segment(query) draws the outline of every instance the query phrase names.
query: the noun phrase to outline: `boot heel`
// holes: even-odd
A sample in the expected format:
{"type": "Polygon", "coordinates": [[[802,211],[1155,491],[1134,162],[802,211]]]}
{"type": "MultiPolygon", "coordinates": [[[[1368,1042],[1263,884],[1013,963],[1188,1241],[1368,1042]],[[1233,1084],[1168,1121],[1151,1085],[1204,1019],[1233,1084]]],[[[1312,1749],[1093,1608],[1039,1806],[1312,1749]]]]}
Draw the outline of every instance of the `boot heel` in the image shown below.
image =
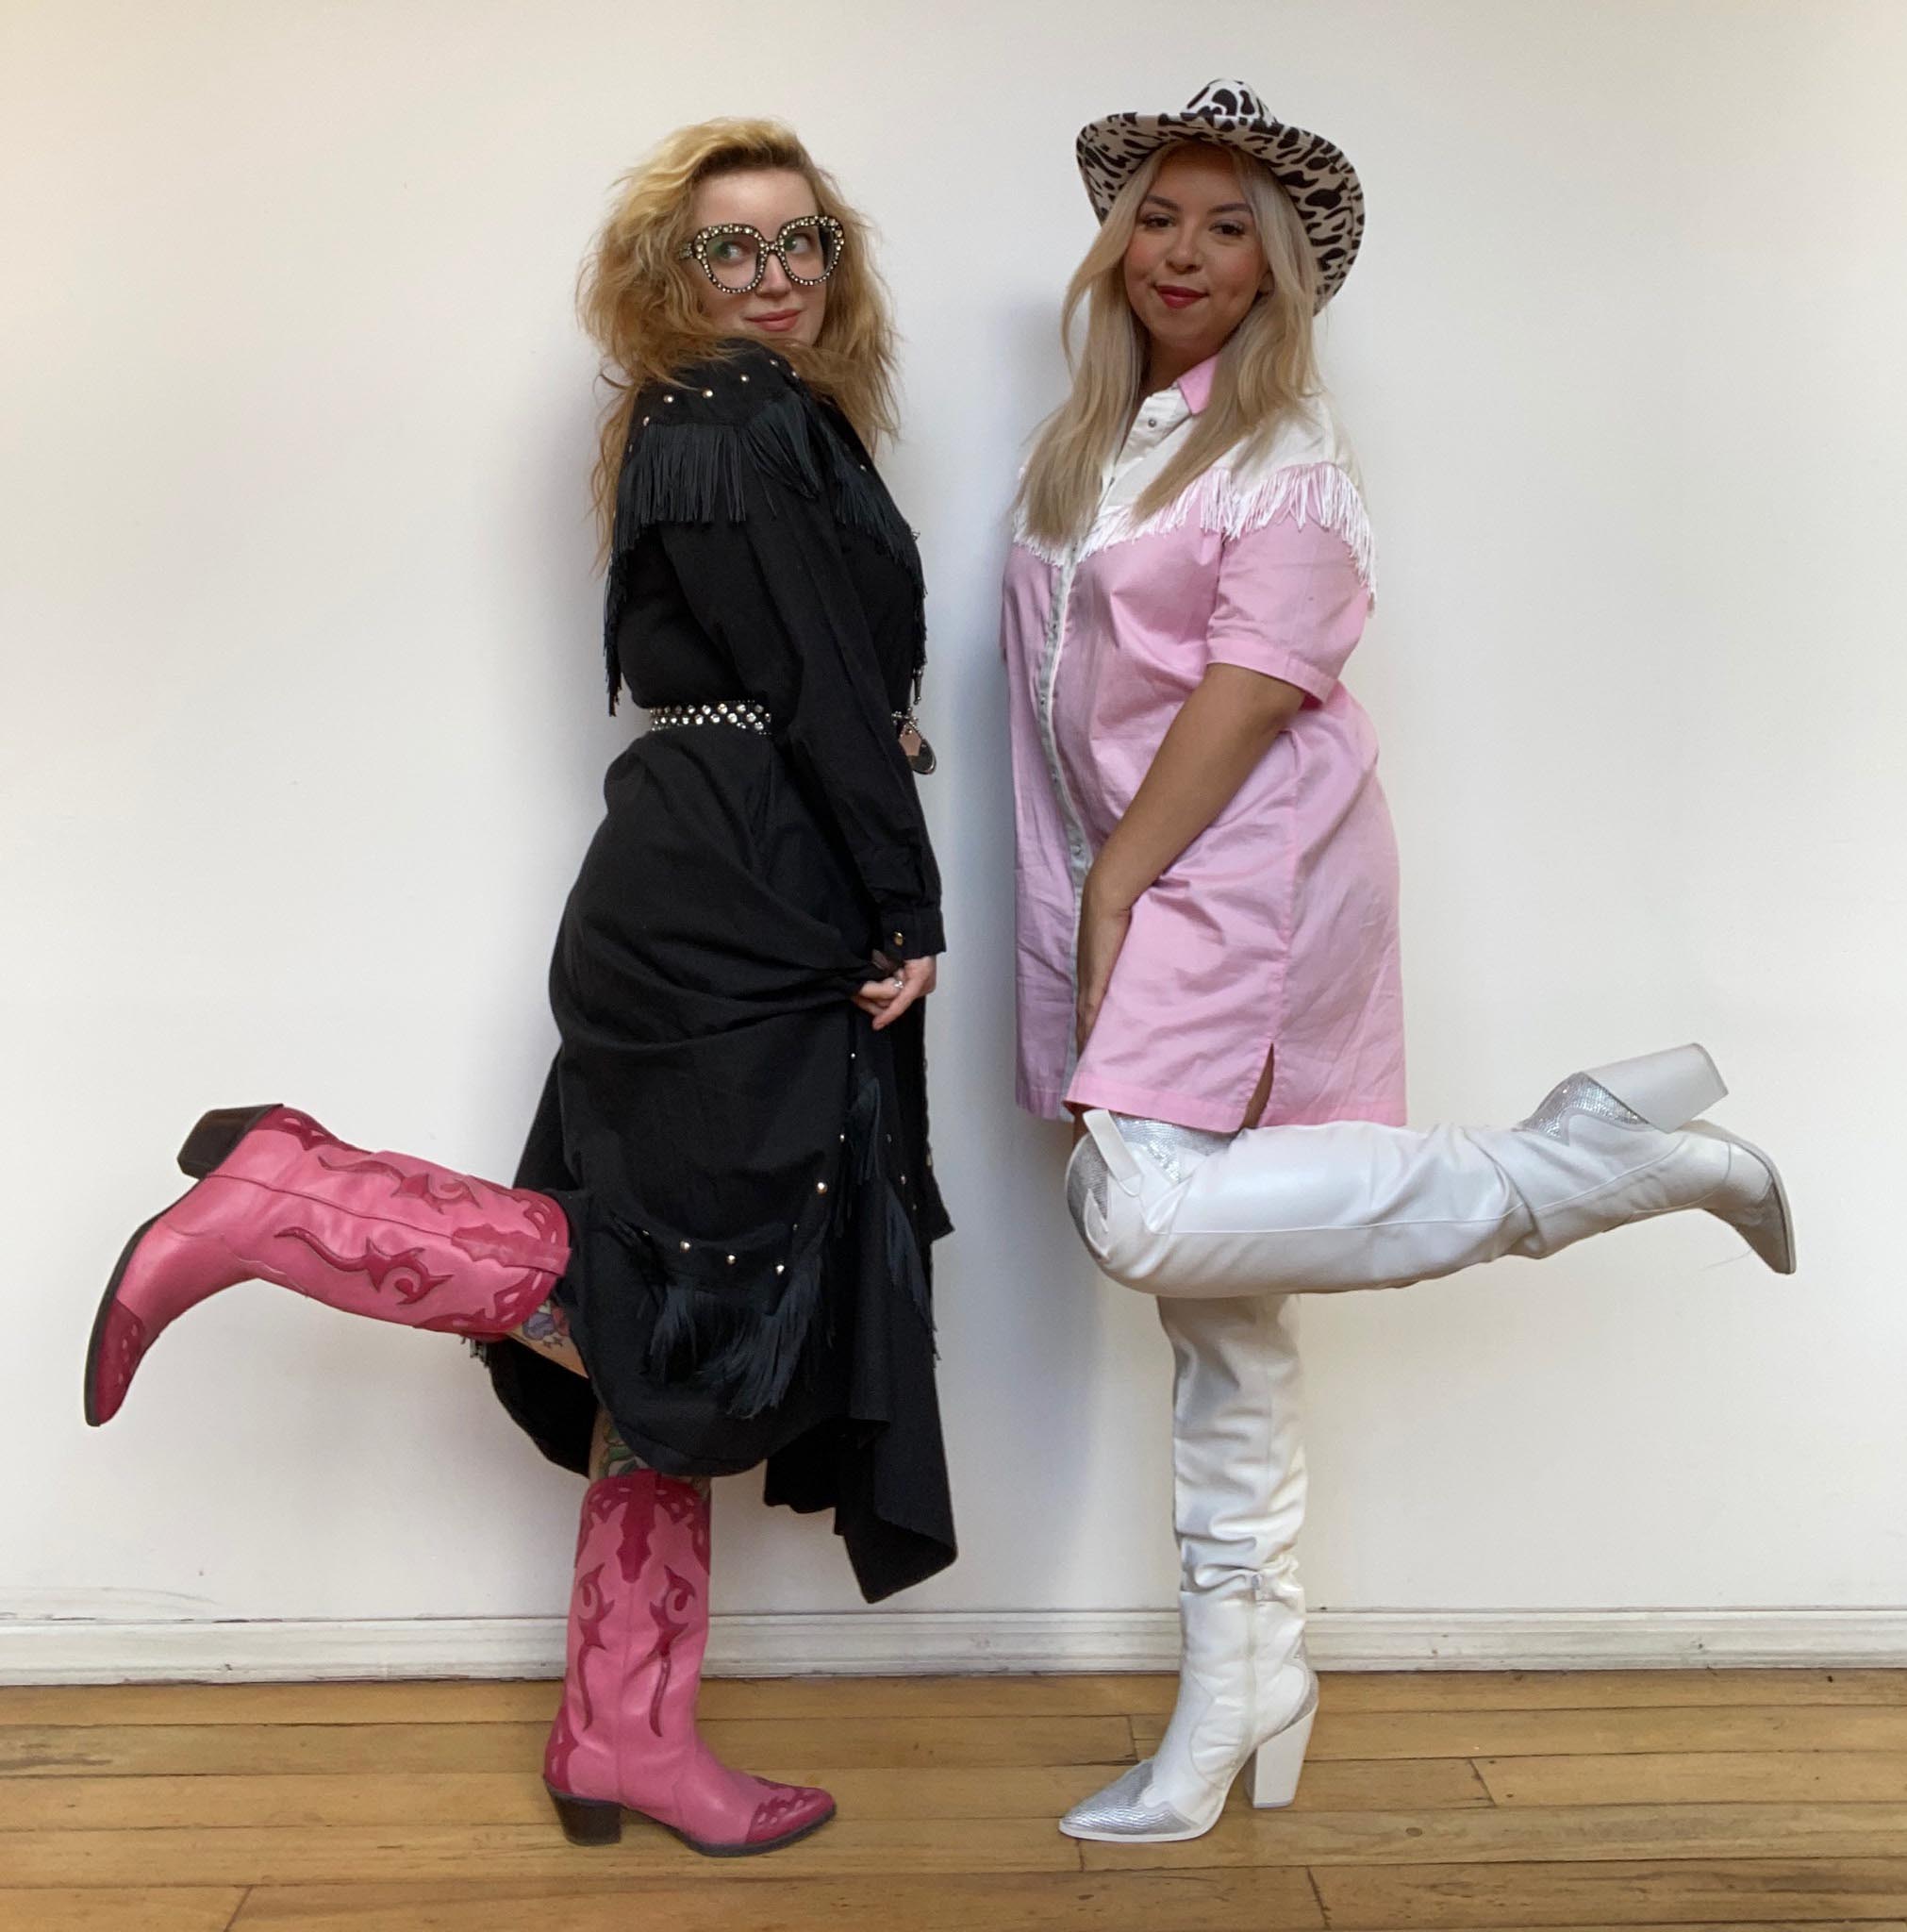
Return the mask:
{"type": "Polygon", "coordinates": [[[1667,1132],[1678,1131],[1725,1096],[1728,1090],[1712,1058],[1700,1044],[1690,1044],[1586,1070],[1586,1075],[1656,1129],[1667,1132]]]}
{"type": "Polygon", "coordinates": [[[549,1794],[567,1840],[572,1844],[588,1846],[613,1844],[620,1840],[622,1824],[622,1807],[617,1802],[581,1799],[550,1790],[549,1794]]]}
{"type": "Polygon", "coordinates": [[[274,1103],[258,1107],[211,1110],[204,1114],[191,1129],[178,1153],[177,1163],[183,1172],[194,1179],[203,1179],[227,1158],[242,1137],[278,1104],[274,1103]]]}
{"type": "Polygon", "coordinates": [[[1315,1705],[1258,1748],[1252,1764],[1252,1803],[1255,1808],[1284,1808],[1295,1800],[1315,1716],[1315,1705]]]}

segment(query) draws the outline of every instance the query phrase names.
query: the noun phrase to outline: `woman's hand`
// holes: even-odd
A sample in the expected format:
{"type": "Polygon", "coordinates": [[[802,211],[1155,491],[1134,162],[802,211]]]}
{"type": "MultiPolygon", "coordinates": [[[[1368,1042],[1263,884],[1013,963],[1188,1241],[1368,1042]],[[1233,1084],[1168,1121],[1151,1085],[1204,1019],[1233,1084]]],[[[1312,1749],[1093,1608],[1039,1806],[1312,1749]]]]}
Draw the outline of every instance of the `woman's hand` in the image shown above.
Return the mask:
{"type": "Polygon", "coordinates": [[[1076,1043],[1082,1052],[1097,1021],[1116,964],[1126,939],[1132,916],[1131,902],[1099,885],[1090,872],[1083,892],[1077,955],[1076,1043]]]}
{"type": "Polygon", "coordinates": [[[855,1005],[873,1017],[873,1030],[878,1031],[894,1023],[911,1005],[935,990],[937,978],[936,958],[930,956],[895,963],[882,954],[876,954],[873,961],[884,976],[864,983],[853,999],[855,1005]]]}

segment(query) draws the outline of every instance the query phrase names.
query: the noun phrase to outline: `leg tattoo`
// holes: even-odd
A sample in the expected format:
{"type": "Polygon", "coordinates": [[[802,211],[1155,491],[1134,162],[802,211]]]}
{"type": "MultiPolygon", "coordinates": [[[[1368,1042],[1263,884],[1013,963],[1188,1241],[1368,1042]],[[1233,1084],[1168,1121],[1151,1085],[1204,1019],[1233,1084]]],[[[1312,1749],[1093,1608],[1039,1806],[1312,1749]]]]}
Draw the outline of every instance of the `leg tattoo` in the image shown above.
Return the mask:
{"type": "Polygon", "coordinates": [[[599,1409],[596,1416],[590,1460],[590,1475],[592,1480],[623,1474],[645,1466],[622,1440],[606,1411],[599,1409]]]}
{"type": "MultiPolygon", "coordinates": [[[[605,1410],[598,1409],[590,1459],[590,1479],[595,1480],[622,1474],[648,1467],[624,1441],[605,1410]]],[[[684,1478],[705,1494],[709,1480],[705,1477],[684,1478]]]]}
{"type": "Polygon", "coordinates": [[[532,1313],[512,1334],[514,1339],[579,1375],[588,1374],[570,1333],[566,1315],[553,1296],[532,1313]]]}

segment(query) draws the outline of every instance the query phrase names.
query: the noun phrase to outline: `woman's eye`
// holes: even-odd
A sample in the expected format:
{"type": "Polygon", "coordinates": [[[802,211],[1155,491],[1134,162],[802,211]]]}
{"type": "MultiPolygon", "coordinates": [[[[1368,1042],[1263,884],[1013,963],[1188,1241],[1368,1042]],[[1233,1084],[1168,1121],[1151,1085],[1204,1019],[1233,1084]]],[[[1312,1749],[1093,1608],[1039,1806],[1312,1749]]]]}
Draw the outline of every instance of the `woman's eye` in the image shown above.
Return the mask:
{"type": "Polygon", "coordinates": [[[1168,218],[1155,214],[1141,216],[1139,226],[1143,228],[1155,231],[1170,225],[1168,218]]]}
{"type": "Polygon", "coordinates": [[[1235,223],[1221,223],[1215,225],[1216,232],[1225,239],[1242,239],[1248,231],[1240,225],[1235,223]]]}
{"type": "Polygon", "coordinates": [[[723,237],[716,239],[711,251],[719,261],[733,262],[738,259],[751,245],[735,237],[723,237]]]}
{"type": "Polygon", "coordinates": [[[814,253],[816,244],[812,230],[801,230],[788,237],[784,244],[786,251],[797,259],[804,259],[814,253]]]}

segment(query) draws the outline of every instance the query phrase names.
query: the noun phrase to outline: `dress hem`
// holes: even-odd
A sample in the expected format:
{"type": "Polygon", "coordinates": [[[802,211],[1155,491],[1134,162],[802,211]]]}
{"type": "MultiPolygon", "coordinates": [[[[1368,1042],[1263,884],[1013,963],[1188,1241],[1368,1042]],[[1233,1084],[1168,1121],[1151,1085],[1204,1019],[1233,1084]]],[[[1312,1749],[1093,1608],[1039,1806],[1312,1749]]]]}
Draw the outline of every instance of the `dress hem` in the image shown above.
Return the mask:
{"type": "Polygon", "coordinates": [[[1088,1077],[1075,1080],[1064,1098],[1079,1105],[1206,1131],[1229,1133],[1240,1130],[1250,1095],[1234,1105],[1217,1105],[1210,1100],[1169,1091],[1153,1091],[1088,1077]]]}
{"type": "MultiPolygon", "coordinates": [[[[1064,1102],[1070,1098],[1083,1106],[1221,1134],[1256,1129],[1242,1129],[1229,1112],[1170,1091],[1156,1092],[1093,1082],[1088,1091],[1072,1091],[1063,1096],[1058,1089],[1020,1086],[1019,1106],[1037,1118],[1066,1121],[1073,1118],[1064,1102]]],[[[1276,1110],[1276,1090],[1257,1127],[1323,1125],[1344,1121],[1357,1121],[1400,1127],[1409,1124],[1402,1101],[1358,1099],[1333,1102],[1318,1098],[1287,1113],[1276,1110]]],[[[1235,1111],[1241,1114],[1246,1101],[1235,1111]]]]}

